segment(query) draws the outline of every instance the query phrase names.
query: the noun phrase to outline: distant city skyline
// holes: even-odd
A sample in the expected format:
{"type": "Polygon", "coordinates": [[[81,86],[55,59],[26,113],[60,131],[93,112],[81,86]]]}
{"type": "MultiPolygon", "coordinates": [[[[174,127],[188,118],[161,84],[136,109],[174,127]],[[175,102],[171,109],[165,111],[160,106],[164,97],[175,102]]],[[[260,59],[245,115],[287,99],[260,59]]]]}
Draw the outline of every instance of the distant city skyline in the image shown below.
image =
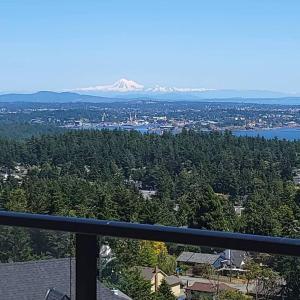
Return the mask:
{"type": "Polygon", "coordinates": [[[218,0],[204,1],[156,0],[145,2],[136,0],[70,1],[5,0],[0,2],[0,92],[30,92],[42,90],[63,91],[111,84],[121,78],[126,78],[148,87],[170,87],[196,89],[209,89],[265,90],[300,94],[300,20],[300,2],[296,0],[285,1],[257,0],[232,0],[224,1],[218,0]]]}

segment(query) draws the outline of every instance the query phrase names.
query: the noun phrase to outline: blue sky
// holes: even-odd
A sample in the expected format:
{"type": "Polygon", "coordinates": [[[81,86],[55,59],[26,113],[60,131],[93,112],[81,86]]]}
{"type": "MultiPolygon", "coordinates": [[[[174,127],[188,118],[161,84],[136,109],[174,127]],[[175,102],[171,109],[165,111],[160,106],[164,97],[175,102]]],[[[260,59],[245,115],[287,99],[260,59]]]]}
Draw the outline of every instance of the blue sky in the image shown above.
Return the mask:
{"type": "Polygon", "coordinates": [[[111,83],[122,77],[134,80],[148,86],[156,84],[165,86],[214,88],[221,89],[262,89],[292,92],[300,92],[300,0],[206,0],[153,0],[149,1],[133,0],[0,0],[0,91],[56,90],[89,86],[111,83]]]}

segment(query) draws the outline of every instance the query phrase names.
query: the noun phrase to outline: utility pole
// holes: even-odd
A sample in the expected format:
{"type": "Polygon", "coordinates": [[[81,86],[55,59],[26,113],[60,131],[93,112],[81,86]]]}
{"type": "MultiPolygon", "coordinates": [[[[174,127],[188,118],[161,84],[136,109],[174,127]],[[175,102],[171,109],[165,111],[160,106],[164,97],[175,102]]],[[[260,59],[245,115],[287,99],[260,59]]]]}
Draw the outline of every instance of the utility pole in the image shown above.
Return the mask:
{"type": "Polygon", "coordinates": [[[158,275],[157,277],[158,273],[158,268],[159,267],[155,266],[154,271],[154,276],[155,284],[154,282],[155,292],[157,292],[159,283],[158,282],[158,275]]]}

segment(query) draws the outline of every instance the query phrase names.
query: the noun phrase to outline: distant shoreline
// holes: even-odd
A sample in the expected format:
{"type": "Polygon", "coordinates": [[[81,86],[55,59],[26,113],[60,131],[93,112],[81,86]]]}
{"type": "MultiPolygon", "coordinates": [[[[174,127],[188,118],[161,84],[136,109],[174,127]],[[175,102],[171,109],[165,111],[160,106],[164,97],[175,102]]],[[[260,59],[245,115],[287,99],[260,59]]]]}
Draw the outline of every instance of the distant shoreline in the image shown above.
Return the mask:
{"type": "Polygon", "coordinates": [[[258,131],[264,131],[281,130],[300,130],[300,125],[296,127],[280,127],[264,128],[259,128],[243,129],[233,129],[230,131],[245,131],[249,132],[258,131]]]}
{"type": "Polygon", "coordinates": [[[252,129],[248,130],[246,129],[232,130],[233,135],[238,136],[243,136],[254,137],[258,136],[263,137],[269,139],[274,139],[274,138],[290,140],[291,141],[296,140],[300,140],[300,127],[280,127],[276,128],[270,128],[252,129]]]}

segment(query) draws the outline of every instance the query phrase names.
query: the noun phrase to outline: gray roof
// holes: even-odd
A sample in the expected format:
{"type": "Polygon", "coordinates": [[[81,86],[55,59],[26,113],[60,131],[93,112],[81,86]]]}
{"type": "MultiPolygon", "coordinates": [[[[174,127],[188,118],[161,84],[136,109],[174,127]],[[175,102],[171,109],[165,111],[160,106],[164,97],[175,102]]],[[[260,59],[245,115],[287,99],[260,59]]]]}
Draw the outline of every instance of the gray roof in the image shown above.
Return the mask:
{"type": "Polygon", "coordinates": [[[178,258],[177,257],[177,262],[189,263],[200,264],[209,264],[211,265],[215,263],[216,261],[220,256],[221,255],[202,253],[186,252],[182,252],[178,258]]]}
{"type": "MultiPolygon", "coordinates": [[[[63,258],[61,259],[52,259],[26,262],[6,263],[0,263],[0,291],[1,299],[10,300],[41,300],[45,299],[46,294],[49,289],[53,289],[64,295],[70,296],[71,292],[71,300],[75,299],[75,259],[63,258]]],[[[97,289],[97,299],[114,300],[118,300],[131,299],[123,294],[124,298],[120,293],[119,296],[98,282],[97,289]]]]}
{"type": "MultiPolygon", "coordinates": [[[[139,271],[140,271],[141,276],[146,280],[150,280],[151,281],[155,274],[155,268],[151,267],[145,267],[137,266],[139,267],[134,267],[139,271]]],[[[163,271],[158,268],[157,267],[157,272],[160,273],[162,273],[165,277],[166,275],[163,271]]]]}
{"type": "Polygon", "coordinates": [[[196,253],[193,252],[182,252],[177,259],[178,262],[188,262],[191,257],[196,253]]]}
{"type": "Polygon", "coordinates": [[[69,300],[71,299],[67,296],[63,294],[58,291],[52,289],[50,290],[49,290],[46,296],[46,299],[44,300],[69,300]]]}
{"type": "Polygon", "coordinates": [[[172,286],[175,285],[181,284],[181,281],[178,276],[172,275],[168,276],[165,279],[168,285],[172,286]]]}

